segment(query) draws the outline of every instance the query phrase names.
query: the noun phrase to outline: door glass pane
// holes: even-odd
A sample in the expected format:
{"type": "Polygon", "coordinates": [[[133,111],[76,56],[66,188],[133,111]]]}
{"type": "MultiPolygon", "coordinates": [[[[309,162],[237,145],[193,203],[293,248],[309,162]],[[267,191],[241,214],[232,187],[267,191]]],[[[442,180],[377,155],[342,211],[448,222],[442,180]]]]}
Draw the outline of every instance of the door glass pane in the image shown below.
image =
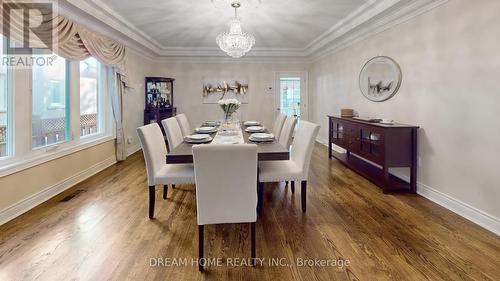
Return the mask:
{"type": "MultiPolygon", "coordinates": [[[[69,107],[67,91],[67,63],[65,59],[57,56],[51,65],[46,65],[40,66],[34,65],[32,71],[33,82],[32,107],[32,147],[40,147],[63,141],[68,139],[69,114],[68,113],[69,107]]],[[[40,56],[34,54],[34,58],[40,56]]]]}
{"type": "Polygon", "coordinates": [[[296,116],[300,118],[300,109],[301,87],[301,77],[284,77],[280,79],[280,110],[282,114],[289,116],[296,116]]]}
{"type": "Polygon", "coordinates": [[[99,82],[100,64],[96,59],[92,57],[80,62],[80,132],[81,136],[85,136],[99,133],[100,129],[99,122],[99,82]]]}
{"type": "MultiPolygon", "coordinates": [[[[7,145],[8,147],[8,132],[7,128],[8,124],[8,89],[7,85],[8,77],[7,68],[0,63],[0,157],[7,156],[8,152],[7,145]]],[[[0,35],[0,56],[4,54],[4,48],[6,41],[3,36],[0,35]]]]}

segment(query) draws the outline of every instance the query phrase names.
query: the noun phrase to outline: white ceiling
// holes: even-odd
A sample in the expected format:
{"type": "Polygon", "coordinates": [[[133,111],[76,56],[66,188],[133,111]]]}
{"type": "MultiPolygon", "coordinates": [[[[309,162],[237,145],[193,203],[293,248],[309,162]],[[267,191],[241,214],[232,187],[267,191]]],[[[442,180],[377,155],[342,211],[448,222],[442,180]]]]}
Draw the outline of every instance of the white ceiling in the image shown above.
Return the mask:
{"type": "MultiPolygon", "coordinates": [[[[253,34],[256,38],[256,45],[241,61],[308,62],[319,58],[326,54],[343,48],[366,37],[406,21],[449,1],[447,0],[262,0],[263,4],[256,8],[241,8],[239,14],[242,19],[244,31],[253,34]]],[[[229,57],[216,46],[215,37],[228,29],[227,24],[234,12],[231,8],[223,9],[216,9],[209,0],[58,0],[59,12],[89,28],[109,37],[150,58],[172,61],[238,61],[229,57]]]]}
{"type": "MultiPolygon", "coordinates": [[[[215,38],[218,34],[227,30],[227,23],[235,12],[230,6],[220,9],[215,8],[209,0],[107,0],[102,2],[122,17],[166,48],[173,47],[216,47],[215,38]]],[[[305,48],[315,39],[353,12],[369,0],[264,0],[258,8],[248,7],[239,8],[238,12],[243,22],[243,30],[256,36],[256,48],[305,48]]]]}

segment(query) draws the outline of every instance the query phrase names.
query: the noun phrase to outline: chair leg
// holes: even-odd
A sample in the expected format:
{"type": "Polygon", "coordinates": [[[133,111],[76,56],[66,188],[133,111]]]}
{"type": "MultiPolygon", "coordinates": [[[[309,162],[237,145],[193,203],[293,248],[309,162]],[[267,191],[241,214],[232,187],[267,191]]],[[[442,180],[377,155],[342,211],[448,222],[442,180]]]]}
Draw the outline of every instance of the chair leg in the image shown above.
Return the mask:
{"type": "Polygon", "coordinates": [[[198,231],[199,237],[198,236],[199,248],[199,255],[198,264],[199,270],[201,273],[204,269],[202,262],[202,260],[204,256],[204,227],[203,225],[199,225],[198,227],[198,231]]]}
{"type": "Polygon", "coordinates": [[[295,181],[291,181],[291,191],[293,195],[295,192],[295,181]]]}
{"type": "Polygon", "coordinates": [[[301,184],[301,195],[302,211],[305,212],[306,212],[306,197],[307,181],[302,181],[301,184]]]}
{"type": "Polygon", "coordinates": [[[252,266],[255,267],[256,265],[256,235],[255,222],[253,222],[250,224],[251,230],[251,256],[252,266]]]}
{"type": "Polygon", "coordinates": [[[168,185],[164,185],[163,188],[163,199],[167,199],[168,191],[168,185]]]}
{"type": "Polygon", "coordinates": [[[155,186],[149,186],[149,218],[152,219],[154,218],[154,214],[155,200],[155,186]]]}
{"type": "Polygon", "coordinates": [[[260,215],[262,209],[263,203],[263,197],[264,187],[264,183],[260,182],[258,184],[258,197],[257,210],[257,214],[260,215]]]}

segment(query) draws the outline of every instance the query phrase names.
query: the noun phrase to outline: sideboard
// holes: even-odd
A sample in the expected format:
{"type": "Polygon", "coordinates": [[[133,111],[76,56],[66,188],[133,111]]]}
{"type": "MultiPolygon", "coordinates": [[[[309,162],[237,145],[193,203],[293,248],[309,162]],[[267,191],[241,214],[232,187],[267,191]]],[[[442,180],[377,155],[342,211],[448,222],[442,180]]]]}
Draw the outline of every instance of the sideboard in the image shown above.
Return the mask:
{"type": "Polygon", "coordinates": [[[406,191],[416,193],[417,165],[417,135],[419,127],[415,126],[395,123],[389,125],[359,120],[352,118],[345,118],[329,115],[329,158],[334,157],[343,164],[366,178],[383,189],[383,193],[406,191]],[[389,168],[409,168],[410,172],[410,181],[409,183],[391,174],[389,168]],[[347,152],[343,153],[333,150],[333,144],[343,149],[347,152]]]}

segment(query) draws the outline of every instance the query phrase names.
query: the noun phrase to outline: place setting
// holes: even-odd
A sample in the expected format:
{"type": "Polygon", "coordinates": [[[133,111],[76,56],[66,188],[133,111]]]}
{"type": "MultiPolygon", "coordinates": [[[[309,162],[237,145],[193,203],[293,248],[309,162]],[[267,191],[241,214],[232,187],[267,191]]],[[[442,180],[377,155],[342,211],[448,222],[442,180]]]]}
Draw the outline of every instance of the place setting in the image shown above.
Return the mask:
{"type": "Polygon", "coordinates": [[[262,124],[258,121],[246,121],[242,124],[246,127],[255,126],[259,126],[262,124]]]}
{"type": "Polygon", "coordinates": [[[194,135],[189,135],[184,137],[184,141],[191,144],[202,144],[211,142],[214,139],[208,134],[192,134],[194,135]]]}
{"type": "Polygon", "coordinates": [[[216,121],[211,120],[203,122],[202,127],[216,127],[220,125],[220,121],[216,121]]]}
{"type": "Polygon", "coordinates": [[[250,126],[246,128],[245,131],[249,133],[261,133],[265,131],[266,129],[265,127],[261,126],[250,126]]]}
{"type": "Polygon", "coordinates": [[[253,142],[260,143],[271,143],[275,141],[275,137],[274,134],[270,133],[254,133],[250,135],[248,139],[253,142]]]}
{"type": "Polygon", "coordinates": [[[201,134],[212,134],[217,132],[217,127],[213,126],[204,126],[196,128],[195,127],[195,132],[201,134]]]}

